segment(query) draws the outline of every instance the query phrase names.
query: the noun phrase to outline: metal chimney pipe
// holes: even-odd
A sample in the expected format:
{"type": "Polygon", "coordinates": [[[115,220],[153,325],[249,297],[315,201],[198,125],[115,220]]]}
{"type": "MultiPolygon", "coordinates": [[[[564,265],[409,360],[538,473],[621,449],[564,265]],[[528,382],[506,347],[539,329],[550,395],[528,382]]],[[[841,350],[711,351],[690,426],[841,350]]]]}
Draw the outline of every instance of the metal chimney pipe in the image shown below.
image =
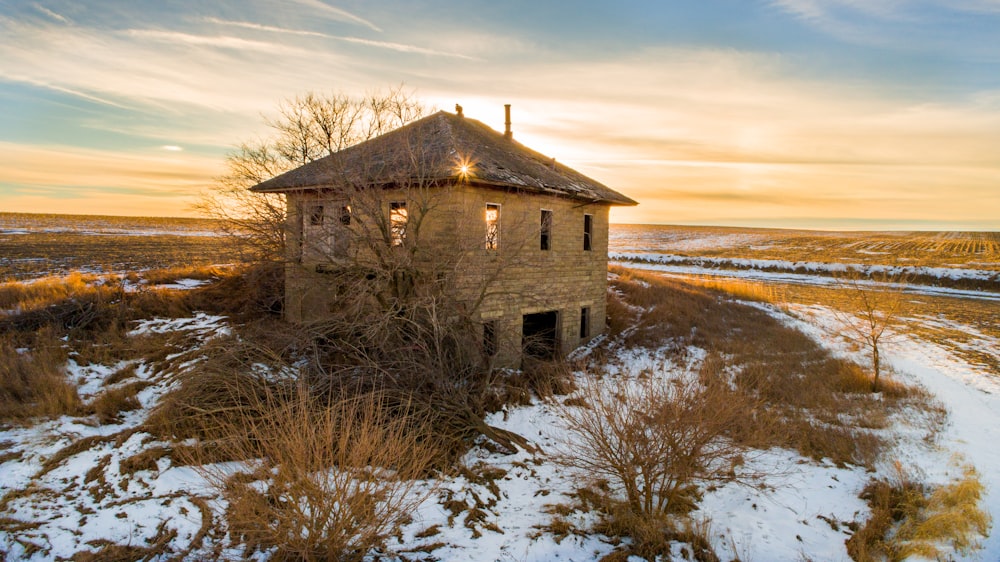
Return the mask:
{"type": "Polygon", "coordinates": [[[505,104],[505,130],[504,137],[508,140],[512,140],[511,120],[510,116],[511,104],[505,104]]]}

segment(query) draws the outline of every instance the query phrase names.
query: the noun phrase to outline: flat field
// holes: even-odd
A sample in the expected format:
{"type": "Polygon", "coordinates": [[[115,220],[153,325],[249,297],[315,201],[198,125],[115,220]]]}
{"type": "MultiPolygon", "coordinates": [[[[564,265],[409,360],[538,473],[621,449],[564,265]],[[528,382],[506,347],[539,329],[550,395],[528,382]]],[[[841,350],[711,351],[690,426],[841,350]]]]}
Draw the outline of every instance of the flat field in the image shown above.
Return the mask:
{"type": "Polygon", "coordinates": [[[907,231],[873,232],[815,231],[774,229],[654,225],[613,225],[610,234],[611,252],[630,253],[665,253],[679,256],[802,263],[815,263],[907,266],[933,268],[962,268],[1000,272],[1000,232],[921,232],[907,231]]]}
{"type": "Polygon", "coordinates": [[[62,275],[75,271],[98,273],[122,272],[187,265],[203,265],[233,263],[239,256],[230,239],[222,235],[214,221],[202,219],[147,217],[117,217],[0,213],[0,281],[25,280],[48,275],[62,275]]]}

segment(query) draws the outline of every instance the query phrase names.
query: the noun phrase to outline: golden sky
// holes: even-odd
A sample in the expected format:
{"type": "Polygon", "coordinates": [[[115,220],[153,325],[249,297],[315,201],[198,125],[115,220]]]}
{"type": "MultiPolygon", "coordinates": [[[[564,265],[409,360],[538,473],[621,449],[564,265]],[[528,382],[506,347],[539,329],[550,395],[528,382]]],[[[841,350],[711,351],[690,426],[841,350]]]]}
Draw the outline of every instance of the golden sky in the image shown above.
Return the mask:
{"type": "Polygon", "coordinates": [[[0,7],[0,211],[183,216],[221,170],[225,154],[238,143],[268,135],[264,120],[281,100],[309,90],[357,93],[403,83],[430,106],[449,110],[461,102],[467,115],[503,130],[503,103],[512,103],[514,138],[640,201],[640,206],[613,211],[616,222],[870,229],[1000,229],[1000,0],[781,0],[736,2],[580,1],[571,13],[550,3],[429,0],[421,3],[307,0],[155,3],[43,0],[0,7]]]}

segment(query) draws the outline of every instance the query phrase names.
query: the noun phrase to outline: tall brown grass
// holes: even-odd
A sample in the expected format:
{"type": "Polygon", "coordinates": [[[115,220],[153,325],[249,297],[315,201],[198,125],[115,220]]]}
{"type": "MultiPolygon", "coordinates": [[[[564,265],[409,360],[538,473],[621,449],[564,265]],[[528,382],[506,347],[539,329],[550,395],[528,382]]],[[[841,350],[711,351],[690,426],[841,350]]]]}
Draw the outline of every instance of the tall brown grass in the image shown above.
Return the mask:
{"type": "Polygon", "coordinates": [[[985,490],[975,469],[969,465],[962,467],[962,476],[946,484],[934,487],[923,484],[915,479],[897,462],[895,472],[888,477],[870,481],[860,496],[870,504],[871,514],[865,524],[846,543],[848,552],[852,559],[861,562],[888,560],[893,562],[911,559],[915,557],[926,559],[950,559],[952,554],[968,555],[978,547],[977,538],[988,536],[991,523],[990,515],[979,505],[985,490]]]}
{"type": "Polygon", "coordinates": [[[58,339],[49,332],[44,332],[38,336],[30,350],[19,350],[9,337],[0,337],[0,421],[20,421],[39,416],[50,417],[81,413],[81,403],[75,387],[68,379],[65,371],[66,353],[58,339]]]}
{"type": "Polygon", "coordinates": [[[0,311],[6,310],[25,311],[35,310],[74,297],[80,297],[93,295],[100,291],[109,290],[104,284],[105,278],[100,276],[78,273],[74,273],[67,276],[43,278],[29,283],[13,281],[0,283],[0,311]]]}
{"type": "Polygon", "coordinates": [[[193,460],[228,502],[226,516],[231,537],[245,546],[245,556],[257,551],[270,552],[274,560],[361,560],[373,549],[384,549],[387,541],[409,517],[411,513],[434,489],[420,482],[436,460],[435,439],[422,420],[406,410],[393,411],[386,407],[383,396],[375,393],[358,396],[314,397],[302,388],[291,397],[265,391],[253,409],[264,415],[249,415],[251,408],[230,417],[217,429],[211,447],[221,449],[222,457],[245,460],[249,472],[233,472],[193,460]]]}

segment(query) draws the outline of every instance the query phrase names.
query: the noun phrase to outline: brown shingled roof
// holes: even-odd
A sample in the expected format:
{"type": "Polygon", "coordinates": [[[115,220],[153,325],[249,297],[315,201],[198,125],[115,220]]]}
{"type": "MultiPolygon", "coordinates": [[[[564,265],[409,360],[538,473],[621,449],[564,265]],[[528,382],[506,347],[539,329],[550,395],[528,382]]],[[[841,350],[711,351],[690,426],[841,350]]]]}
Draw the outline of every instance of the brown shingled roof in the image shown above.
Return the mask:
{"type": "Polygon", "coordinates": [[[460,165],[467,161],[471,166],[465,181],[473,185],[549,194],[617,205],[637,205],[635,201],[580,173],[524,146],[478,121],[443,111],[439,112],[370,140],[309,163],[252,187],[253,191],[271,193],[319,189],[334,189],[352,186],[388,185],[417,180],[426,183],[460,180],[460,165]]]}

